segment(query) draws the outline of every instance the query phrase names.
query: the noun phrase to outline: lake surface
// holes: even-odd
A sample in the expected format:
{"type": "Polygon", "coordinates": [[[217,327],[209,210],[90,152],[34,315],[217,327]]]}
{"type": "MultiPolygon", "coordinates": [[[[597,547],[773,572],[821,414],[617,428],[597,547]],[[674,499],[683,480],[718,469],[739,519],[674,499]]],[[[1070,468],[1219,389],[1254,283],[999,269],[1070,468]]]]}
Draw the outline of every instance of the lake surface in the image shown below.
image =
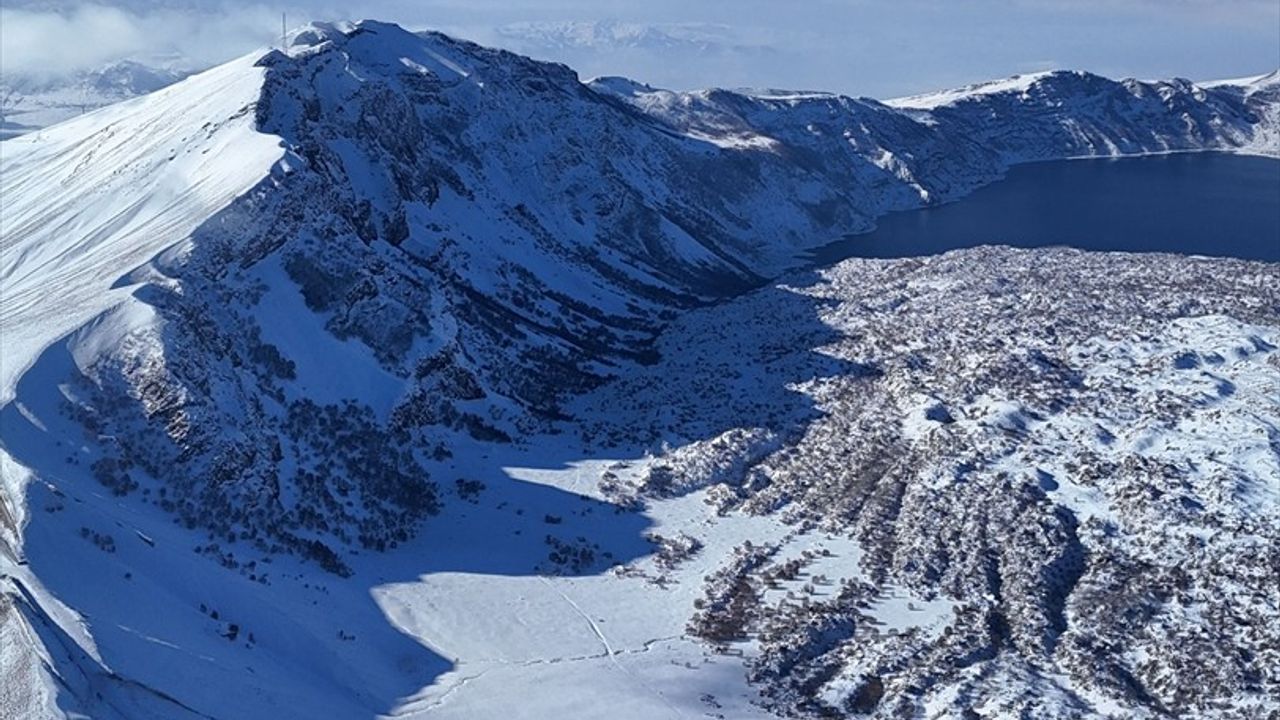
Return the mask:
{"type": "Polygon", "coordinates": [[[880,219],[876,230],[851,236],[813,252],[813,257],[822,265],[850,257],[894,258],[935,254],[954,249],[990,244],[1030,247],[1062,245],[1091,250],[1195,254],[1280,262],[1280,160],[1220,153],[1198,153],[1128,158],[1052,161],[1016,166],[1003,179],[951,204],[890,214],[880,219]]]}

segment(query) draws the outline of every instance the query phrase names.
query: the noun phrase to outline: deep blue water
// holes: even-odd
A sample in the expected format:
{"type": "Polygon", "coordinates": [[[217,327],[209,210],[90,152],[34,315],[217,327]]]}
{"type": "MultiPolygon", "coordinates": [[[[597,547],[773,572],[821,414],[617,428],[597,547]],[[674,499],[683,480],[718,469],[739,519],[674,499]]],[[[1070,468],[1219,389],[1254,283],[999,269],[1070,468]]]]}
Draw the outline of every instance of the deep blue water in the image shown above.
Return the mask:
{"type": "Polygon", "coordinates": [[[953,249],[988,244],[1034,247],[1062,245],[1091,250],[1146,252],[1152,251],[1232,257],[1280,262],[1280,160],[1218,153],[1200,153],[1130,158],[1053,161],[1012,167],[1005,178],[948,205],[891,214],[881,218],[874,232],[850,236],[813,253],[821,265],[849,257],[891,258],[935,254],[953,249]]]}

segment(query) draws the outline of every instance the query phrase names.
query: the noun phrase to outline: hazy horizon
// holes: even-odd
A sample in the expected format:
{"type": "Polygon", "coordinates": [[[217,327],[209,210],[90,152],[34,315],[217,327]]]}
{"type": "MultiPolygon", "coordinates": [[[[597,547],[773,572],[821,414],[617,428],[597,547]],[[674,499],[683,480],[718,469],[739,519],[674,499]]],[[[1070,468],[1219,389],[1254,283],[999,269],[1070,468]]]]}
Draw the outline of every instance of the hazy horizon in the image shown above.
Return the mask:
{"type": "MultiPolygon", "coordinates": [[[[1280,4],[1267,0],[1198,0],[1102,2],[1098,0],[984,0],[959,6],[928,0],[886,3],[821,0],[790,8],[771,2],[651,2],[642,8],[615,1],[494,2],[376,0],[363,6],[361,16],[394,22],[415,30],[435,29],[484,44],[570,65],[584,77],[618,75],[677,90],[705,87],[771,87],[889,98],[1047,69],[1084,70],[1113,77],[1217,79],[1262,74],[1280,67],[1280,4]]],[[[164,58],[195,68],[216,64],[278,40],[281,11],[292,28],[314,20],[355,19],[324,1],[275,6],[252,2],[203,3],[190,0],[132,0],[124,2],[58,2],[17,0],[0,9],[0,71],[59,73],[94,67],[119,59],[164,58]]]]}

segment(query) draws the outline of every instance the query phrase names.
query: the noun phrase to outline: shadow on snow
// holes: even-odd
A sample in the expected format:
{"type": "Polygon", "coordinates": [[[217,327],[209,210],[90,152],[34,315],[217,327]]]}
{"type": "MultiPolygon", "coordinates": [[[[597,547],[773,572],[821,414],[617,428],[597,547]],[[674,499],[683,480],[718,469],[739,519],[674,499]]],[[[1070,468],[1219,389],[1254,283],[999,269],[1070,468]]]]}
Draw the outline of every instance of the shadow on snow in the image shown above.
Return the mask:
{"type": "MultiPolygon", "coordinates": [[[[48,620],[39,602],[20,602],[50,648],[66,709],[111,717],[231,715],[245,717],[279,715],[365,717],[388,712],[432,683],[453,664],[394,627],[372,597],[374,588],[445,572],[516,576],[593,573],[637,559],[651,551],[644,534],[651,523],[643,514],[558,488],[513,478],[503,467],[513,461],[530,468],[560,469],[591,457],[571,435],[552,436],[536,442],[537,450],[479,443],[454,455],[457,476],[480,480],[487,488],[474,503],[449,495],[440,514],[425,520],[420,536],[387,553],[362,553],[351,560],[353,577],[337,578],[293,556],[278,556],[260,568],[270,581],[258,582],[193,552],[205,534],[179,525],[175,517],[132,496],[116,497],[87,472],[98,441],[60,410],[61,386],[78,373],[65,339],[50,347],[20,381],[15,399],[0,411],[5,450],[35,473],[28,490],[29,522],[25,529],[25,560],[46,591],[82,617],[101,655],[95,657],[48,620]],[[577,568],[549,565],[546,535],[594,547],[596,561],[577,568]]],[[[663,349],[669,356],[654,367],[637,367],[577,407],[635,441],[603,455],[624,460],[667,439],[679,442],[709,438],[744,423],[799,430],[817,414],[809,397],[793,390],[794,383],[837,374],[869,374],[869,367],[794,348],[816,348],[839,337],[817,317],[819,300],[781,287],[757,290],[747,307],[769,310],[759,323],[760,337],[736,337],[722,349],[712,337],[701,347],[663,349]],[[636,377],[664,382],[668,390],[657,405],[620,403],[620,394],[638,389],[636,377]],[[792,349],[762,342],[782,326],[792,349]],[[668,428],[678,428],[679,437],[663,436],[668,428]]]]}

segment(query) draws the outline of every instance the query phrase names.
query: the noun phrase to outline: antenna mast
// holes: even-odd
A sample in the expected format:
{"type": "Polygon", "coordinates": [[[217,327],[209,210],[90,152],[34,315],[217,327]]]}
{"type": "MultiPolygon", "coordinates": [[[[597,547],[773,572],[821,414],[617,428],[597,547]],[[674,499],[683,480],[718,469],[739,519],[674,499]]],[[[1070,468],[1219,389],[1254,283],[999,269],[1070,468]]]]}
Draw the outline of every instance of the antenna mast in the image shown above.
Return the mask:
{"type": "Polygon", "coordinates": [[[281,20],[282,18],[281,31],[281,50],[282,52],[287,50],[286,43],[286,37],[287,33],[286,24],[286,13],[282,11],[281,20]]]}

